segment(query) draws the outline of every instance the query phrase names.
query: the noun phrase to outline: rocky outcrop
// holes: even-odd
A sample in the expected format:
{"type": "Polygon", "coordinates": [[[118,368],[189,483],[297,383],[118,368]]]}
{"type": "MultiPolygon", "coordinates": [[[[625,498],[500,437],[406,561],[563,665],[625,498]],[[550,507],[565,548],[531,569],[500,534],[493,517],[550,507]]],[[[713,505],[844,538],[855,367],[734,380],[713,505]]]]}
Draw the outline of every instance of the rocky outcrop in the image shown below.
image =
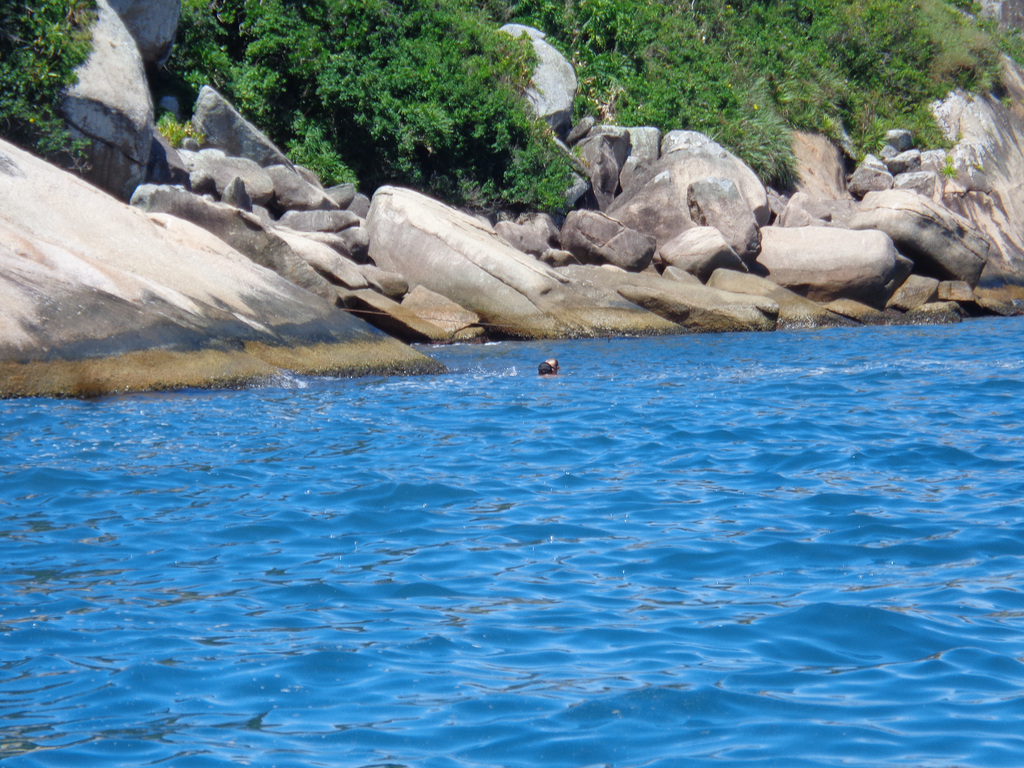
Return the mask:
{"type": "Polygon", "coordinates": [[[812,300],[824,303],[839,299],[850,299],[881,309],[896,289],[910,273],[911,264],[897,253],[892,241],[885,233],[872,230],[859,232],[822,227],[786,228],[769,227],[762,230],[762,250],[756,262],[765,272],[768,279],[812,300]]]}
{"type": "Polygon", "coordinates": [[[654,239],[629,228],[612,218],[596,211],[579,210],[570,212],[563,226],[561,236],[563,248],[574,255],[581,264],[608,264],[630,271],[642,271],[651,265],[655,249],[654,239]]]}
{"type": "Polygon", "coordinates": [[[386,186],[376,191],[366,223],[370,238],[370,257],[378,267],[404,275],[412,288],[421,285],[476,313],[492,337],[545,338],[564,336],[590,336],[626,333],[643,334],[672,332],[664,322],[605,291],[600,296],[575,290],[555,270],[504,243],[488,224],[414,191],[386,186]]]}
{"type": "Polygon", "coordinates": [[[891,189],[893,185],[893,176],[886,164],[873,155],[868,154],[863,160],[849,180],[849,191],[855,198],[860,199],[871,192],[891,189]]]}
{"type": "Polygon", "coordinates": [[[705,136],[694,132],[669,132],[662,141],[662,158],[637,171],[628,188],[607,207],[607,213],[627,226],[655,238],[659,247],[695,224],[689,216],[689,195],[691,184],[710,178],[727,179],[734,183],[742,199],[750,210],[757,226],[765,226],[770,216],[766,190],[753,172],[736,157],[705,136]]]}
{"type": "Polygon", "coordinates": [[[178,153],[185,167],[188,171],[191,189],[198,194],[214,194],[222,198],[228,186],[238,178],[244,185],[246,193],[253,204],[264,206],[270,202],[274,195],[274,182],[270,175],[254,161],[244,157],[229,157],[223,151],[216,149],[205,149],[198,152],[191,152],[182,150],[178,153]]]}
{"type": "Polygon", "coordinates": [[[515,222],[506,220],[497,222],[494,227],[496,232],[505,242],[523,252],[539,257],[551,248],[560,248],[560,233],[551,216],[544,214],[536,214],[522,218],[515,222]]]}
{"type": "Polygon", "coordinates": [[[570,266],[558,270],[575,284],[582,284],[616,292],[631,302],[689,331],[702,332],[765,331],[774,330],[779,307],[770,299],[721,291],[694,282],[663,279],[650,273],[628,273],[613,267],[570,266]]]}
{"type": "Polygon", "coordinates": [[[690,219],[699,227],[715,227],[732,249],[745,264],[753,262],[760,250],[761,237],[758,225],[751,210],[740,194],[734,181],[727,178],[710,177],[692,182],[687,193],[687,201],[690,219]]]}
{"type": "Polygon", "coordinates": [[[162,65],[170,55],[176,32],[181,8],[181,0],[109,0],[111,6],[117,13],[135,41],[144,62],[158,65],[162,65]]]}
{"type": "Polygon", "coordinates": [[[531,41],[537,60],[526,96],[537,116],[546,121],[558,136],[566,136],[571,128],[572,109],[577,89],[577,81],[574,69],[561,53],[545,40],[545,34],[537,29],[517,24],[509,24],[501,27],[502,31],[514,37],[527,36],[531,41]]]}
{"type": "Polygon", "coordinates": [[[947,138],[957,142],[950,154],[950,162],[957,172],[957,178],[947,183],[943,201],[950,209],[973,222],[993,246],[978,286],[984,293],[1007,301],[1024,299],[1024,228],[1020,222],[1024,221],[1024,115],[1019,106],[1024,98],[1024,71],[1010,59],[1003,59],[1004,101],[991,97],[970,96],[958,91],[935,106],[934,112],[947,138]],[[984,184],[979,178],[984,174],[984,184]]]}
{"type": "Polygon", "coordinates": [[[149,213],[164,213],[187,221],[211,233],[256,263],[273,271],[290,282],[326,300],[333,300],[335,293],[329,282],[295,252],[281,235],[267,227],[257,216],[227,204],[215,202],[196,195],[178,187],[150,185],[141,185],[132,197],[132,205],[149,213]]]}
{"type": "Polygon", "coordinates": [[[785,288],[765,278],[726,269],[719,269],[712,274],[708,281],[708,286],[726,292],[759,296],[772,300],[778,306],[777,325],[778,329],[798,329],[834,327],[853,325],[850,321],[830,311],[820,304],[785,288]]]}
{"type": "Polygon", "coordinates": [[[205,85],[201,90],[196,102],[192,122],[193,130],[205,138],[204,146],[221,150],[228,156],[247,158],[262,166],[283,165],[291,167],[291,163],[266,135],[243,117],[236,109],[213,88],[205,85]]]}
{"type": "Polygon", "coordinates": [[[0,142],[0,325],[0,396],[93,396],[109,392],[194,386],[220,386],[274,376],[280,369],[319,374],[439,370],[441,366],[253,262],[210,233],[176,217],[133,209],[72,175],[59,170],[5,142],[0,142]]]}
{"type": "Polygon", "coordinates": [[[963,280],[976,286],[989,256],[990,244],[980,230],[968,220],[927,198],[903,189],[869,193],[850,221],[850,228],[860,230],[880,230],[889,236],[902,254],[913,260],[916,272],[942,279],[963,280]]]}
{"type": "Polygon", "coordinates": [[[133,38],[107,0],[99,0],[97,4],[98,19],[92,30],[93,48],[89,57],[76,71],[77,81],[67,92],[61,107],[73,137],[85,138],[88,142],[86,179],[126,201],[137,185],[143,181],[150,158],[154,128],[154,112],[142,61],[133,38]]]}
{"type": "Polygon", "coordinates": [[[695,276],[702,282],[706,282],[716,269],[734,270],[746,273],[747,267],[725,240],[720,231],[713,227],[699,226],[681,233],[660,248],[660,255],[662,262],[670,267],[675,267],[695,276]]]}
{"type": "Polygon", "coordinates": [[[593,194],[600,210],[606,209],[619,193],[620,174],[631,151],[630,134],[626,129],[607,126],[596,126],[588,135],[577,144],[581,162],[587,172],[593,194]]]}

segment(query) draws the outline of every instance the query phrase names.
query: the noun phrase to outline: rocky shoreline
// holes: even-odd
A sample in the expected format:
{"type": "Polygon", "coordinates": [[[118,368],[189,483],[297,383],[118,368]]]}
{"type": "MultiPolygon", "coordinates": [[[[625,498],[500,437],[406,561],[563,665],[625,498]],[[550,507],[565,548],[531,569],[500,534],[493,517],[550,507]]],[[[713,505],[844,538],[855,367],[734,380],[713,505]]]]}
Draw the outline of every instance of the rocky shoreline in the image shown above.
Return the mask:
{"type": "Polygon", "coordinates": [[[141,50],[165,56],[170,17],[177,18],[178,3],[149,4],[151,22],[130,13],[133,29],[102,0],[95,48],[66,104],[68,119],[93,145],[88,183],[2,141],[0,148],[0,396],[89,396],[118,391],[240,384],[286,370],[309,374],[430,373],[443,368],[407,344],[838,327],[866,324],[947,323],[981,315],[1022,313],[1024,299],[1024,73],[1007,60],[1001,99],[953,94],[933,110],[954,145],[950,151],[919,151],[905,131],[891,130],[880,152],[849,169],[841,149],[820,136],[793,135],[801,178],[794,190],[768,190],[738,158],[701,133],[569,122],[575,80],[571,67],[537,31],[515,26],[505,31],[531,36],[539,61],[529,99],[580,171],[563,218],[540,214],[485,217],[458,210],[410,189],[382,186],[369,199],[348,185],[325,189],[315,175],[295,164],[212,88],[203,88],[192,114],[193,130],[204,141],[173,148],[156,131],[141,50]]]}

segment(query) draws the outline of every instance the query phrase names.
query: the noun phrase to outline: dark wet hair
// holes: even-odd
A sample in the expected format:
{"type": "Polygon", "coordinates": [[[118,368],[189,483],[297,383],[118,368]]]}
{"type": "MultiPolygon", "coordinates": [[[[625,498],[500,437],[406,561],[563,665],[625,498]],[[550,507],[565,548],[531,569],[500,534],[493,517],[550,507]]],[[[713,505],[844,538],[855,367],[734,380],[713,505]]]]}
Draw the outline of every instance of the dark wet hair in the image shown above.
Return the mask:
{"type": "Polygon", "coordinates": [[[553,366],[549,361],[544,361],[539,365],[538,370],[538,375],[549,375],[557,373],[557,361],[553,366]]]}

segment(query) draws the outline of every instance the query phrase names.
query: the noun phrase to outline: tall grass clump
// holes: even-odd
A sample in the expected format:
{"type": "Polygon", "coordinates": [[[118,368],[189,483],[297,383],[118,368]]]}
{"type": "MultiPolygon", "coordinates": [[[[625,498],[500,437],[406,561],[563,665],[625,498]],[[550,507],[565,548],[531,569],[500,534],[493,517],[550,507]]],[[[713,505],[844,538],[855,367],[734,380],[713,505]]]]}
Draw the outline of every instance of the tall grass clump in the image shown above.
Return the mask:
{"type": "Polygon", "coordinates": [[[75,69],[86,60],[91,49],[91,26],[95,20],[95,0],[39,0],[24,3],[2,0],[0,4],[0,136],[34,153],[66,166],[81,164],[83,155],[81,143],[72,140],[59,110],[64,91],[75,82],[75,69]]]}

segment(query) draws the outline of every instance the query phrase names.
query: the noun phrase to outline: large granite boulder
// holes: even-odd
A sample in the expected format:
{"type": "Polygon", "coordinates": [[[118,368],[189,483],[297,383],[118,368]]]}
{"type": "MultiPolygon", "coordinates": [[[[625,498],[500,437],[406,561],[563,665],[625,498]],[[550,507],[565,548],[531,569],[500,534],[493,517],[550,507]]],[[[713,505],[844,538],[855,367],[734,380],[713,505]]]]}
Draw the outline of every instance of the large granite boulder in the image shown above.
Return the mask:
{"type": "Polygon", "coordinates": [[[170,55],[176,32],[181,8],[181,0],[109,0],[111,6],[118,14],[135,41],[143,60],[147,63],[162,65],[170,55]]]}
{"type": "Polygon", "coordinates": [[[659,128],[647,126],[631,127],[625,129],[628,133],[630,144],[630,156],[646,162],[654,162],[661,156],[660,148],[663,134],[659,128]]]}
{"type": "Polygon", "coordinates": [[[565,137],[571,128],[572,110],[577,88],[577,81],[574,69],[567,59],[545,39],[545,34],[534,28],[517,24],[506,24],[500,30],[515,37],[526,35],[531,41],[537,60],[526,95],[529,102],[537,116],[546,121],[558,136],[565,137]]]}
{"type": "Polygon", "coordinates": [[[888,235],[902,254],[913,260],[916,272],[941,279],[963,280],[973,285],[977,284],[989,256],[990,244],[983,234],[972,222],[930,199],[906,190],[890,190],[868,194],[850,221],[851,230],[880,230],[888,235]]]}
{"type": "Polygon", "coordinates": [[[614,267],[569,266],[558,269],[560,274],[569,278],[573,284],[614,291],[628,300],[692,332],[770,331],[775,329],[779,307],[770,299],[731,293],[710,288],[695,282],[666,279],[649,272],[629,273],[614,267]]]}
{"type": "Polygon", "coordinates": [[[893,177],[885,163],[873,155],[869,154],[864,159],[852,175],[849,182],[849,192],[859,200],[871,192],[889,190],[893,185],[893,177]]]}
{"type": "Polygon", "coordinates": [[[247,158],[229,156],[219,149],[204,149],[197,152],[180,150],[178,154],[189,173],[191,189],[198,194],[215,194],[220,197],[224,197],[226,188],[239,178],[245,186],[245,191],[253,204],[264,206],[271,201],[275,190],[273,178],[255,162],[247,158]]]}
{"type": "Polygon", "coordinates": [[[261,166],[284,165],[291,167],[291,163],[280,149],[261,131],[248,121],[218,92],[210,86],[203,86],[195,104],[192,122],[193,130],[205,137],[205,146],[221,150],[231,156],[248,158],[261,166]]]}
{"type": "Polygon", "coordinates": [[[687,201],[690,219],[700,227],[710,226],[719,230],[733,251],[746,263],[752,263],[760,250],[760,231],[752,212],[732,179],[713,177],[694,181],[687,191],[687,201]]]}
{"type": "Polygon", "coordinates": [[[827,302],[837,299],[850,299],[881,309],[896,289],[910,273],[911,263],[898,254],[891,239],[885,234],[876,230],[855,231],[824,227],[784,228],[769,227],[762,230],[762,250],[756,262],[769,280],[818,302],[827,302]]]}
{"type": "Polygon", "coordinates": [[[651,265],[655,249],[654,239],[627,227],[613,218],[595,211],[577,210],[568,214],[562,228],[561,236],[563,249],[570,252],[583,264],[610,264],[629,271],[641,271],[651,265]]]}
{"type": "Polygon", "coordinates": [[[660,159],[640,169],[632,175],[629,186],[608,208],[606,212],[627,226],[654,237],[660,246],[694,224],[688,213],[688,196],[691,184],[710,178],[725,178],[733,182],[752,213],[757,226],[766,226],[770,216],[766,190],[750,168],[715,142],[698,133],[671,131],[662,140],[662,155],[660,159]]]}
{"type": "Polygon", "coordinates": [[[421,285],[476,313],[491,336],[521,338],[667,333],[679,329],[606,291],[598,295],[579,293],[553,269],[503,242],[487,223],[411,190],[385,186],[376,191],[366,223],[370,238],[370,257],[378,267],[404,275],[412,288],[421,285]]]}
{"type": "Polygon", "coordinates": [[[937,279],[911,274],[906,280],[896,291],[887,303],[886,308],[907,312],[938,299],[938,288],[940,283],[937,279]]]}
{"type": "Polygon", "coordinates": [[[534,214],[523,217],[518,221],[500,221],[495,224],[494,228],[496,232],[505,242],[523,252],[539,257],[551,248],[560,248],[560,233],[551,216],[544,214],[534,214]]]}
{"type": "Polygon", "coordinates": [[[228,385],[274,376],[282,369],[303,373],[346,374],[395,371],[437,371],[442,367],[246,258],[214,235],[177,217],[145,212],[128,206],[74,176],[0,140],[0,346],[0,396],[93,396],[118,391],[228,385]]]}
{"type": "Polygon", "coordinates": [[[843,199],[849,197],[846,181],[845,165],[842,152],[836,145],[825,136],[801,132],[794,132],[793,150],[796,161],[797,177],[796,192],[803,193],[813,199],[843,199]]]}
{"type": "Polygon", "coordinates": [[[264,170],[273,183],[273,207],[280,212],[292,210],[300,211],[317,210],[330,210],[341,208],[320,186],[309,181],[293,166],[283,165],[269,165],[264,170]]]}
{"type": "Polygon", "coordinates": [[[92,30],[93,48],[88,58],[76,71],[77,81],[66,93],[61,108],[73,137],[87,139],[88,169],[84,175],[96,185],[126,201],[137,185],[143,182],[150,159],[154,126],[154,111],[142,61],[133,38],[107,0],[99,0],[97,4],[98,19],[92,30]]]}
{"type": "Polygon", "coordinates": [[[747,267],[725,240],[720,231],[713,227],[699,226],[685,231],[662,246],[659,252],[661,261],[670,267],[675,267],[695,276],[702,282],[706,282],[715,270],[720,269],[735,270],[746,273],[747,267]]]}
{"type": "Polygon", "coordinates": [[[631,150],[630,135],[626,129],[607,126],[597,126],[583,139],[577,145],[581,163],[587,171],[593,193],[599,208],[603,210],[607,208],[618,194],[620,174],[631,150]]]}
{"type": "Polygon", "coordinates": [[[266,226],[257,216],[230,205],[209,200],[177,187],[162,185],[141,185],[132,197],[132,205],[149,213],[165,213],[188,221],[210,232],[255,262],[273,271],[298,286],[327,300],[332,300],[336,293],[330,283],[293,250],[286,240],[266,226]]]}
{"type": "Polygon", "coordinates": [[[767,279],[759,276],[727,269],[719,269],[714,272],[707,282],[708,287],[728,292],[760,296],[774,301],[778,306],[777,328],[782,329],[802,329],[847,326],[854,324],[845,318],[830,311],[823,306],[767,279]]]}

